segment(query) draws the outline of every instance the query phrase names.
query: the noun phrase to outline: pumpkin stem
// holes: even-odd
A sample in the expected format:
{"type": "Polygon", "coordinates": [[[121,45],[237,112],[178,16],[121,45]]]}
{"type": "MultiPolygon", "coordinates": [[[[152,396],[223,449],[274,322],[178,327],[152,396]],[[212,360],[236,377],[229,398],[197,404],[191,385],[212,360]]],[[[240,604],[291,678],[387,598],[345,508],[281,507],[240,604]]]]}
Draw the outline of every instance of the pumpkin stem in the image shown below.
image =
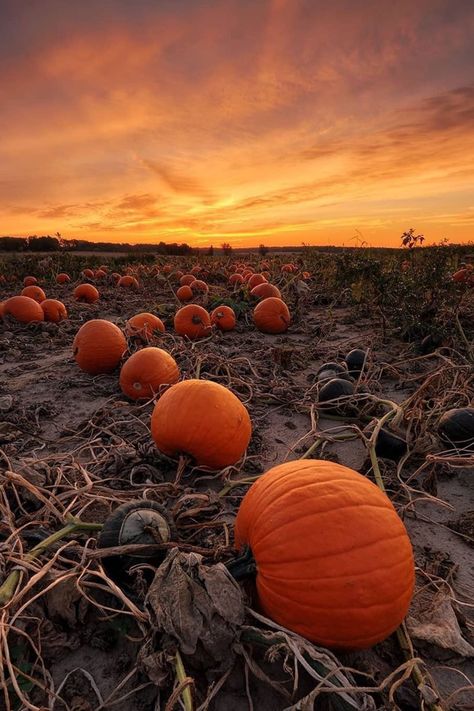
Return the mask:
{"type": "Polygon", "coordinates": [[[232,577],[237,581],[256,576],[257,569],[256,563],[251,550],[249,546],[246,546],[243,554],[229,561],[225,564],[232,577]]]}

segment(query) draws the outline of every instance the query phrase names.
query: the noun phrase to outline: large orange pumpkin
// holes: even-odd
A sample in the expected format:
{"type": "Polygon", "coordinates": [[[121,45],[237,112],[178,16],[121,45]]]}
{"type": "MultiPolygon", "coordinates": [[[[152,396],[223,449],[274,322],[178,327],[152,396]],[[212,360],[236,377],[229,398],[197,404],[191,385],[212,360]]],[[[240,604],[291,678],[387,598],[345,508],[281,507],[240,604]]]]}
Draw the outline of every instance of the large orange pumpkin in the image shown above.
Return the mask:
{"type": "Polygon", "coordinates": [[[217,469],[234,464],[242,457],[248,445],[251,435],[251,422],[246,408],[234,394],[222,385],[209,381],[192,379],[178,383],[165,392],[156,405],[152,416],[151,427],[152,436],[158,448],[164,453],[171,456],[182,454],[191,455],[197,464],[217,469]]]}
{"type": "Polygon", "coordinates": [[[140,338],[145,342],[150,341],[157,332],[164,333],[165,331],[165,326],[160,318],[150,313],[144,312],[135,315],[128,320],[125,327],[125,332],[128,337],[135,336],[140,338]]]}
{"type": "Polygon", "coordinates": [[[260,301],[255,308],[253,314],[254,323],[259,330],[265,333],[276,334],[284,332],[288,329],[291,320],[290,313],[287,306],[280,298],[274,297],[269,297],[260,301]]]}
{"type": "Polygon", "coordinates": [[[69,283],[71,280],[70,276],[66,273],[59,273],[56,277],[56,283],[58,284],[62,284],[69,283]]]}
{"type": "Polygon", "coordinates": [[[234,329],[236,324],[236,317],[234,312],[232,308],[228,306],[224,305],[216,308],[212,311],[211,316],[211,323],[216,326],[219,330],[226,331],[230,331],[234,329]]]}
{"type": "Polygon", "coordinates": [[[99,298],[99,292],[93,285],[89,284],[79,284],[74,290],[73,294],[76,300],[80,302],[87,303],[92,303],[96,302],[99,298]]]}
{"type": "Polygon", "coordinates": [[[399,626],[407,612],[414,590],[414,565],[412,549],[406,530],[389,499],[375,484],[351,469],[329,461],[295,460],[275,467],[260,477],[251,487],[243,499],[236,519],[235,538],[237,547],[250,546],[257,565],[257,592],[263,611],[278,623],[325,647],[348,649],[366,648],[385,639],[399,626]]]}
{"type": "Polygon", "coordinates": [[[38,303],[40,303],[46,299],[46,295],[44,291],[39,286],[31,285],[26,287],[22,290],[21,295],[34,299],[38,303]]]}
{"type": "Polygon", "coordinates": [[[281,294],[278,288],[272,284],[268,283],[261,283],[253,288],[251,291],[251,295],[261,300],[272,297],[281,298],[281,294]]]}
{"type": "Polygon", "coordinates": [[[186,302],[192,300],[194,295],[192,290],[190,286],[188,285],[184,285],[179,287],[176,293],[176,295],[180,302],[186,302]]]}
{"type": "Polygon", "coordinates": [[[51,322],[57,323],[63,320],[67,319],[68,315],[65,305],[61,301],[53,299],[46,299],[41,302],[41,307],[43,311],[45,320],[51,322]]]}
{"type": "Polygon", "coordinates": [[[6,300],[3,305],[3,312],[4,316],[8,315],[20,322],[25,323],[44,320],[44,313],[39,303],[33,299],[27,296],[15,296],[6,300]]]}
{"type": "Polygon", "coordinates": [[[208,312],[201,306],[194,304],[188,304],[177,311],[174,318],[174,327],[177,333],[182,336],[186,336],[191,339],[197,339],[209,335],[211,331],[211,321],[208,312]]]}
{"type": "Polygon", "coordinates": [[[115,324],[103,319],[94,319],[83,324],[75,336],[73,343],[73,353],[76,361],[82,370],[90,374],[109,373],[117,367],[123,354],[127,348],[126,340],[122,332],[115,324]]]}
{"type": "Polygon", "coordinates": [[[37,284],[37,278],[33,276],[27,276],[23,279],[23,283],[24,287],[32,286],[37,284]]]}
{"type": "Polygon", "coordinates": [[[147,347],[133,354],[123,365],[120,374],[120,385],[123,392],[130,398],[135,400],[152,398],[163,386],[176,383],[179,379],[179,368],[171,355],[162,349],[154,347],[147,347]]]}

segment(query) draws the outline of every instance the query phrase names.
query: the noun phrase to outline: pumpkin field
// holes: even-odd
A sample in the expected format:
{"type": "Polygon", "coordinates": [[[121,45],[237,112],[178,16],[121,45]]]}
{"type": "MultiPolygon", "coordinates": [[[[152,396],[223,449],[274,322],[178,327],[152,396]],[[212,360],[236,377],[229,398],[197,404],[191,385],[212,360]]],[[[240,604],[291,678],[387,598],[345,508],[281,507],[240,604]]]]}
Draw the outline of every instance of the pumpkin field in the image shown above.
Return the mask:
{"type": "Polygon", "coordinates": [[[474,275],[467,249],[444,246],[397,250],[349,249],[169,257],[129,255],[0,256],[0,708],[10,711],[173,711],[281,711],[402,709],[465,710],[474,708],[474,275]]]}

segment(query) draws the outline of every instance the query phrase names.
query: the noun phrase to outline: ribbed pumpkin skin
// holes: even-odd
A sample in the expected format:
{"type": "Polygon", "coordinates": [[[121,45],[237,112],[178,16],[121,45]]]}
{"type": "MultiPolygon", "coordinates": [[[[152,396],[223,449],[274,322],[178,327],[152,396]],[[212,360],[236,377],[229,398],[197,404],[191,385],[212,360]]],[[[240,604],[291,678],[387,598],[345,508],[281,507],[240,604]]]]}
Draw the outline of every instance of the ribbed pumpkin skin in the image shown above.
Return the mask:
{"type": "Polygon", "coordinates": [[[363,649],[382,641],[397,628],[405,616],[412,597],[414,585],[414,564],[411,544],[404,526],[387,496],[374,484],[349,468],[328,461],[296,460],[274,467],[253,484],[243,499],[236,519],[235,538],[237,547],[250,546],[257,564],[257,591],[261,605],[266,614],[280,624],[323,646],[344,649],[363,649]]]}
{"type": "Polygon", "coordinates": [[[250,290],[259,285],[262,284],[266,283],[266,278],[261,274],[253,274],[248,280],[248,285],[250,290]]]}
{"type": "Polygon", "coordinates": [[[4,316],[8,315],[20,322],[25,323],[44,320],[44,314],[40,305],[33,299],[27,296],[15,296],[6,300],[3,305],[3,312],[4,316]]]}
{"type": "Polygon", "coordinates": [[[86,303],[95,303],[99,298],[99,292],[93,285],[89,284],[82,284],[77,286],[74,290],[73,294],[76,300],[86,303]]]}
{"type": "Polygon", "coordinates": [[[115,324],[103,319],[95,319],[85,323],[78,331],[73,342],[73,352],[75,360],[83,371],[93,375],[112,372],[118,365],[123,354],[127,348],[126,340],[122,332],[115,324]]]}
{"type": "Polygon", "coordinates": [[[165,327],[160,318],[150,313],[144,312],[135,315],[128,320],[126,324],[125,331],[128,336],[140,336],[144,341],[149,341],[157,331],[163,333],[165,332],[165,327]]]}
{"type": "Polygon", "coordinates": [[[184,274],[180,279],[180,285],[183,286],[190,285],[194,280],[195,282],[195,276],[191,274],[184,274]]]}
{"type": "Polygon", "coordinates": [[[122,276],[118,281],[117,286],[125,288],[132,288],[137,289],[139,285],[137,280],[135,277],[128,275],[124,276],[122,276]]]}
{"type": "Polygon", "coordinates": [[[288,328],[291,320],[290,313],[286,304],[280,299],[276,297],[270,297],[264,299],[258,303],[254,310],[253,315],[254,323],[259,330],[265,333],[276,334],[285,332],[288,328]]]}
{"type": "Polygon", "coordinates": [[[149,399],[159,392],[161,386],[175,384],[179,379],[180,372],[176,362],[171,355],[162,349],[154,347],[147,347],[133,354],[123,365],[120,374],[120,385],[123,392],[133,400],[149,399]]]}
{"type": "Polygon", "coordinates": [[[155,406],[151,422],[152,436],[158,448],[167,455],[174,456],[182,453],[191,455],[197,464],[218,469],[234,464],[242,457],[249,443],[252,429],[249,415],[246,408],[230,390],[214,382],[194,379],[177,383],[164,393],[155,406]]]}
{"type": "Polygon", "coordinates": [[[46,321],[53,322],[57,323],[63,320],[67,319],[68,315],[65,305],[61,301],[53,299],[46,299],[41,302],[41,307],[43,311],[44,315],[46,321]]]}
{"type": "Polygon", "coordinates": [[[209,314],[203,307],[195,304],[189,304],[179,309],[176,313],[174,319],[174,327],[177,333],[182,336],[186,336],[191,339],[196,339],[204,337],[210,334],[211,330],[211,322],[209,314]]]}
{"type": "Polygon", "coordinates": [[[21,295],[34,299],[39,304],[46,299],[46,295],[44,291],[39,286],[31,285],[26,287],[22,290],[21,295]]]}

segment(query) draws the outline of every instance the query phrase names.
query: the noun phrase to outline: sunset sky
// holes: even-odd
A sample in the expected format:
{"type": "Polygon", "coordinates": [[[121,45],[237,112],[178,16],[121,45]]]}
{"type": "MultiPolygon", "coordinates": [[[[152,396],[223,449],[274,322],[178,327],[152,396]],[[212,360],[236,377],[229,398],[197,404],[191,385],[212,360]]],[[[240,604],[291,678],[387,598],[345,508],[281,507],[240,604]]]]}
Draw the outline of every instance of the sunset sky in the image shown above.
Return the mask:
{"type": "Polygon", "coordinates": [[[61,234],[67,238],[140,242],[177,241],[199,246],[229,242],[233,245],[353,244],[357,229],[371,245],[399,246],[401,232],[412,226],[430,241],[474,241],[474,0],[76,0],[0,0],[0,235],[61,234]]]}

